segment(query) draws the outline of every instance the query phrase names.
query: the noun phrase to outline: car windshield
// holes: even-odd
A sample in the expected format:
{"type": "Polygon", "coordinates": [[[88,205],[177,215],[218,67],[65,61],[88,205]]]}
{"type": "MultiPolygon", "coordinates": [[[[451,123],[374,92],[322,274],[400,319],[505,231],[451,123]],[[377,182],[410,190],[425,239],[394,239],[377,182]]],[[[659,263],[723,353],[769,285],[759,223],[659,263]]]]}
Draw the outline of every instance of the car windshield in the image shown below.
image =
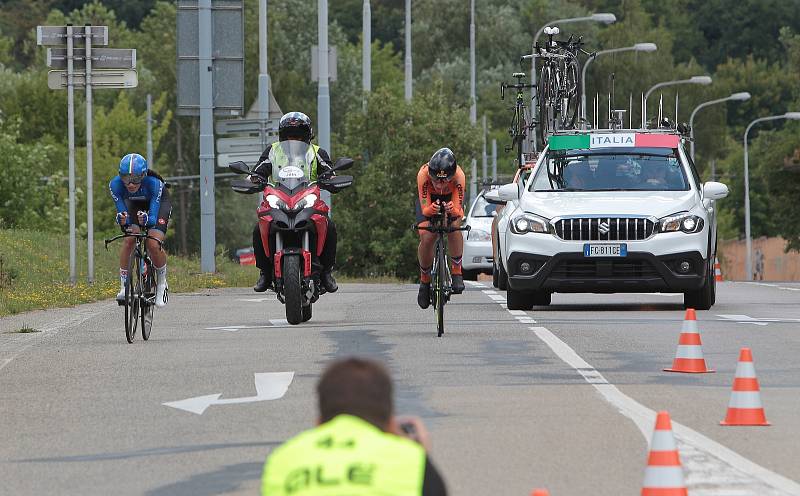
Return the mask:
{"type": "Polygon", "coordinates": [[[597,150],[560,150],[548,152],[546,167],[540,168],[530,188],[533,191],[684,191],[689,189],[688,179],[675,149],[661,148],[616,148],[597,150]]]}
{"type": "Polygon", "coordinates": [[[479,196],[474,205],[470,215],[472,217],[492,217],[496,215],[496,211],[497,205],[490,203],[482,196],[479,196]]]}

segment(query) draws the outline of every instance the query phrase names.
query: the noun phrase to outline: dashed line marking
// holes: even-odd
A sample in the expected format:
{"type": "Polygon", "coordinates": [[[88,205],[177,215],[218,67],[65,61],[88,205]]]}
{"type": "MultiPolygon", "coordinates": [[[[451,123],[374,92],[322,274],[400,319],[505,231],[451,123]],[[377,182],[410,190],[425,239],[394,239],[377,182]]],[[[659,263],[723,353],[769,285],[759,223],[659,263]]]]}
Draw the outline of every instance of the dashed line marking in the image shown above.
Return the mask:
{"type": "MultiPolygon", "coordinates": [[[[692,496],[745,495],[772,496],[800,495],[800,484],[757,464],[726,447],[688,427],[673,420],[673,428],[686,477],[686,483],[692,496]]],[[[633,421],[647,442],[650,443],[656,413],[622,392],[564,342],[544,327],[529,327],[559,358],[574,369],[601,394],[606,401],[618,409],[620,413],[633,421]]],[[[506,310],[520,320],[516,310],[506,310]]]]}

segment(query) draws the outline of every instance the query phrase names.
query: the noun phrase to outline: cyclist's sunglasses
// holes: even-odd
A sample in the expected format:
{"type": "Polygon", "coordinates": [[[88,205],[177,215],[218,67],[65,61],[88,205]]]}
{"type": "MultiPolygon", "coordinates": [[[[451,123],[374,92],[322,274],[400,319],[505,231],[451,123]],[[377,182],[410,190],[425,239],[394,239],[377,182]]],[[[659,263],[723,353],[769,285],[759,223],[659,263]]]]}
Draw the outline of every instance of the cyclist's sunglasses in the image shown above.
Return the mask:
{"type": "Polygon", "coordinates": [[[145,176],[141,175],[124,174],[120,176],[123,182],[127,184],[138,184],[142,182],[145,176]]]}

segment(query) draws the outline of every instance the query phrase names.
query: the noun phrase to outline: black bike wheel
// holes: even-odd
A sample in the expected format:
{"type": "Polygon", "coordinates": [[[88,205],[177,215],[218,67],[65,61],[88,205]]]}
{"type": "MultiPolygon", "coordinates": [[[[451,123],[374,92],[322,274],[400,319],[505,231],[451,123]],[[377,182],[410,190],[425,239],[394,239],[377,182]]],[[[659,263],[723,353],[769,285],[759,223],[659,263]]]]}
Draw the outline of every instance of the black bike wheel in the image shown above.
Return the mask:
{"type": "Polygon", "coordinates": [[[153,264],[148,261],[145,264],[145,273],[143,277],[142,294],[140,306],[141,322],[142,327],[141,331],[143,340],[149,340],[152,324],[155,304],[156,284],[153,264]]]}
{"type": "Polygon", "coordinates": [[[564,80],[564,93],[562,96],[562,105],[560,119],[561,129],[573,129],[578,116],[580,88],[580,80],[578,76],[578,63],[575,58],[571,58],[565,65],[564,80]]]}
{"type": "Polygon", "coordinates": [[[128,272],[128,276],[125,288],[125,324],[126,338],[129,343],[133,343],[138,323],[139,311],[139,299],[137,293],[137,289],[139,286],[139,263],[140,259],[135,250],[129,257],[128,272]]]}
{"type": "Polygon", "coordinates": [[[437,321],[437,336],[440,337],[444,334],[444,307],[446,303],[447,295],[447,288],[449,284],[447,264],[445,250],[441,242],[437,241],[435,249],[435,267],[436,271],[433,275],[437,281],[434,287],[434,305],[437,321]]]}
{"type": "Polygon", "coordinates": [[[547,143],[547,138],[553,128],[552,118],[553,120],[553,84],[551,68],[546,64],[541,70],[537,91],[538,122],[537,123],[539,138],[543,148],[547,143]]]}
{"type": "Polygon", "coordinates": [[[302,290],[300,260],[299,256],[293,255],[283,257],[283,267],[282,271],[284,286],[285,308],[286,318],[289,324],[296,325],[302,322],[302,290]]]}

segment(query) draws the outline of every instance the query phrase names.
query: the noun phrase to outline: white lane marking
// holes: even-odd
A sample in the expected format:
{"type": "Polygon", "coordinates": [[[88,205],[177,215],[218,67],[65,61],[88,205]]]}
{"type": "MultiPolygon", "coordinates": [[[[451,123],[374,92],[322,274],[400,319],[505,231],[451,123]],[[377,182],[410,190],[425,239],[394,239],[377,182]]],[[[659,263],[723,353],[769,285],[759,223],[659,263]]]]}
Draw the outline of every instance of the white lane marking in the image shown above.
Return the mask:
{"type": "Polygon", "coordinates": [[[281,326],[287,326],[289,325],[288,320],[284,319],[270,319],[269,321],[272,326],[280,327],[281,326]]]}
{"type": "Polygon", "coordinates": [[[1,370],[13,360],[13,358],[6,358],[2,364],[0,364],[0,370],[1,370]]]}
{"type": "Polygon", "coordinates": [[[269,319],[270,325],[258,325],[254,326],[246,325],[233,325],[204,328],[204,330],[219,330],[227,332],[237,332],[241,330],[254,329],[265,329],[273,327],[282,327],[289,326],[288,320],[284,319],[269,319]]]}
{"type": "Polygon", "coordinates": [[[465,281],[466,284],[471,286],[474,287],[480,288],[484,287],[488,287],[486,285],[480,282],[474,281],[465,281]]]}
{"type": "Polygon", "coordinates": [[[258,303],[266,301],[274,300],[278,299],[274,297],[265,297],[263,298],[250,298],[238,299],[235,301],[249,302],[253,302],[258,303]]]}
{"type": "Polygon", "coordinates": [[[756,319],[746,315],[734,314],[718,314],[717,316],[727,320],[734,321],[740,324],[751,324],[755,325],[764,326],[768,325],[768,322],[764,322],[765,319],[756,319]]]}
{"type": "Polygon", "coordinates": [[[771,287],[783,290],[796,291],[800,291],[800,288],[796,287],[790,287],[782,286],[775,284],[762,283],[752,282],[741,282],[744,284],[748,284],[762,286],[771,287]]]}
{"type": "Polygon", "coordinates": [[[294,372],[280,372],[276,373],[255,373],[256,396],[226,399],[219,399],[221,393],[190,398],[172,402],[163,403],[163,405],[201,415],[212,405],[217,405],[238,404],[279,399],[283,397],[287,391],[294,377],[294,372]]]}
{"type": "MultiPolygon", "coordinates": [[[[686,475],[686,484],[691,490],[691,496],[753,496],[783,496],[800,495],[800,484],[757,464],[698,432],[673,420],[673,430],[679,446],[681,459],[686,475]]],[[[564,342],[544,327],[529,327],[563,361],[572,367],[603,396],[605,400],[634,422],[647,442],[650,442],[656,413],[622,392],[564,342]]]]}
{"type": "Polygon", "coordinates": [[[493,290],[494,289],[490,289],[488,290],[482,290],[483,293],[489,295],[493,294],[497,294],[497,291],[493,290]]]}
{"type": "Polygon", "coordinates": [[[503,296],[501,295],[491,294],[487,296],[496,301],[500,301],[505,302],[506,300],[507,299],[503,296]]]}
{"type": "Polygon", "coordinates": [[[626,293],[625,294],[630,295],[634,295],[655,296],[670,297],[683,296],[683,293],[626,293]]]}
{"type": "Polygon", "coordinates": [[[509,313],[515,316],[527,316],[527,314],[525,311],[521,310],[508,310],[509,313]]]}
{"type": "Polygon", "coordinates": [[[536,320],[533,319],[529,317],[525,318],[519,317],[517,317],[517,320],[521,323],[526,324],[530,324],[537,323],[536,320]]]}

